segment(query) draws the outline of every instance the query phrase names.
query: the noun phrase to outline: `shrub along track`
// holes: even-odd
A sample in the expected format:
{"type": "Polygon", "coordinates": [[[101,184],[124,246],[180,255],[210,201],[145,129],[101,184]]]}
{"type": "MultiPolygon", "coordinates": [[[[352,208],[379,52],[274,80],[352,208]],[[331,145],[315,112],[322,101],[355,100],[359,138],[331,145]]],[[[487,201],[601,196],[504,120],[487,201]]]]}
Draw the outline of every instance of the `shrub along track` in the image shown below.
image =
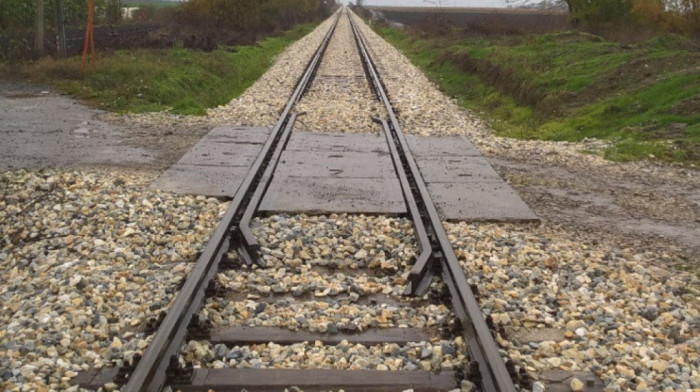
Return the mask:
{"type": "MultiPolygon", "coordinates": [[[[345,389],[378,390],[477,388],[486,391],[516,391],[513,380],[528,383],[510,362],[507,367],[487,325],[480,310],[410,152],[382,82],[350,14],[343,28],[352,29],[372,90],[384,106],[389,119],[374,118],[382,126],[402,188],[419,249],[414,252],[408,221],[401,219],[389,223],[388,234],[369,238],[387,242],[376,249],[365,244],[346,244],[355,253],[341,264],[318,263],[308,252],[333,253],[333,247],[302,247],[285,252],[270,250],[270,237],[277,238],[276,232],[260,232],[260,219],[254,217],[298,116],[291,111],[306,91],[338,24],[337,19],[306,68],[262,150],[167,314],[150,326],[158,329],[142,357],[125,358],[126,366],[86,373],[75,380],[84,386],[97,387],[111,380],[122,385],[122,391],[157,391],[166,386],[181,390],[238,390],[242,389],[267,390],[296,386],[309,390],[345,389]],[[343,307],[352,302],[369,309],[362,318],[343,307]],[[301,316],[330,308],[338,311],[326,311],[320,321],[301,316]],[[302,284],[307,276],[314,276],[324,283],[302,284]],[[264,369],[270,365],[292,369],[264,369]],[[382,363],[369,363],[379,355],[382,363]],[[413,299],[400,296],[404,293],[414,295],[413,299]],[[413,266],[407,263],[416,254],[413,266]]],[[[318,222],[318,227],[336,226],[328,231],[347,229],[342,216],[318,222]]],[[[288,241],[293,240],[295,230],[279,233],[288,241]]],[[[288,226],[286,219],[270,227],[288,226]]]]}

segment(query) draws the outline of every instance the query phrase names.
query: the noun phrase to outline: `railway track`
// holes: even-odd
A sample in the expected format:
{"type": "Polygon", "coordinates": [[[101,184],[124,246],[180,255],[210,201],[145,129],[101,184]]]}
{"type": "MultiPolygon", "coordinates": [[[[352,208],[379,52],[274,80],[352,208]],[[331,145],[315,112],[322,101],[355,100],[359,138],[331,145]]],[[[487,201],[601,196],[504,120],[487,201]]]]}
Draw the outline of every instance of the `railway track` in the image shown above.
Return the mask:
{"type": "Polygon", "coordinates": [[[321,44],[313,55],[262,149],[209,242],[182,286],[167,315],[151,323],[155,335],[142,356],[119,368],[105,369],[78,377],[81,386],[94,388],[109,383],[121,385],[121,391],[202,390],[230,391],[249,390],[281,390],[294,387],[304,390],[359,390],[366,391],[475,389],[485,391],[515,391],[518,383],[527,387],[528,378],[504,361],[493,337],[493,325],[483,318],[473,291],[463,273],[403,133],[383,83],[352,15],[348,12],[340,11],[321,44]],[[271,263],[269,251],[251,226],[300,113],[293,109],[309,89],[331,39],[340,24],[351,29],[371,90],[386,111],[386,118],[374,117],[374,121],[381,126],[401,187],[418,248],[416,256],[407,265],[368,265],[361,269],[346,269],[313,264],[307,255],[278,255],[282,263],[271,263]],[[233,307],[236,313],[261,313],[270,308],[303,309],[336,306],[341,318],[332,326],[310,327],[310,322],[290,315],[283,327],[253,326],[237,323],[227,325],[224,308],[233,307]],[[243,368],[230,366],[251,351],[250,347],[269,352],[271,359],[282,350],[296,350],[314,366],[303,365],[285,369],[263,367],[261,361],[250,360],[243,368]],[[200,347],[203,340],[215,353],[215,366],[194,365],[183,360],[188,347],[200,347]],[[372,369],[340,363],[356,360],[367,347],[372,347],[393,359],[372,369]],[[372,309],[380,322],[352,323],[353,314],[342,317],[346,301],[372,309]],[[419,324],[406,322],[416,306],[438,309],[436,318],[419,324]],[[310,353],[313,347],[328,347],[339,352],[338,363],[314,361],[310,353]],[[300,289],[300,275],[316,275],[327,283],[300,289]],[[267,290],[233,290],[228,284],[242,276],[248,288],[268,285],[267,290]],[[403,296],[386,295],[400,285],[406,286],[403,296]],[[304,265],[286,263],[285,258],[304,259],[304,265]],[[374,290],[359,288],[360,282],[372,282],[374,290]],[[393,317],[397,325],[381,320],[393,317]],[[329,306],[328,297],[339,298],[329,306]],[[284,288],[281,282],[292,282],[284,288]]]}

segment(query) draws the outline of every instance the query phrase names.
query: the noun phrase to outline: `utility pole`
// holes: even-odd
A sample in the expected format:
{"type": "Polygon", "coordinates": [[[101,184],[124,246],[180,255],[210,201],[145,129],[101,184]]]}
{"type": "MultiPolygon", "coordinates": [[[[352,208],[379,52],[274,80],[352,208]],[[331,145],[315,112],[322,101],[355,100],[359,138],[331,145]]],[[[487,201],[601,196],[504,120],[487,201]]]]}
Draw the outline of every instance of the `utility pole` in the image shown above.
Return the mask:
{"type": "Polygon", "coordinates": [[[63,8],[62,0],[56,0],[57,8],[57,25],[59,38],[58,47],[58,53],[59,57],[66,57],[67,55],[66,41],[64,21],[63,8]]]}
{"type": "Polygon", "coordinates": [[[44,47],[43,40],[44,42],[44,0],[36,0],[36,5],[35,28],[35,53],[42,56],[44,47]]]}

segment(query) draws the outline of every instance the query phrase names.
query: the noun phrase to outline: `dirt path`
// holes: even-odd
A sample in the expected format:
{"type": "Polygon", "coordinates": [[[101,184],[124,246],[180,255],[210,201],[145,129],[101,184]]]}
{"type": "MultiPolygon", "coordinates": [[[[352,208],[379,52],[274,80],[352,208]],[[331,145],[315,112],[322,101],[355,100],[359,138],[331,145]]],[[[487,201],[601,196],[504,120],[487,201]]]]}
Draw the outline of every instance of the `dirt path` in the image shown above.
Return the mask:
{"type": "Polygon", "coordinates": [[[110,114],[87,107],[79,101],[56,93],[46,87],[20,82],[0,81],[0,135],[2,139],[0,146],[0,170],[48,167],[83,167],[116,166],[160,171],[170,166],[212,127],[203,120],[183,122],[174,116],[164,116],[158,121],[131,120],[127,117],[110,114]]]}
{"type": "Polygon", "coordinates": [[[658,252],[670,252],[685,258],[680,262],[697,271],[700,261],[700,176],[697,171],[649,164],[624,164],[610,163],[600,166],[543,163],[542,156],[489,156],[492,165],[514,187],[537,214],[547,223],[583,229],[607,240],[619,241],[622,247],[646,247],[658,252]]]}

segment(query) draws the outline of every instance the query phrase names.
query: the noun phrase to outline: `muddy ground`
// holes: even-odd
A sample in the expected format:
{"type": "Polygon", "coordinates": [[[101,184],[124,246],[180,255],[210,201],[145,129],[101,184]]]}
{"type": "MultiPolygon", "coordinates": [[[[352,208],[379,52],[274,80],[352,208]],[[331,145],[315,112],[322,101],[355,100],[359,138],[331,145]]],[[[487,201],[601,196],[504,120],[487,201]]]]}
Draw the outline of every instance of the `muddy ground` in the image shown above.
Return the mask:
{"type": "MultiPolygon", "coordinates": [[[[554,163],[537,154],[512,154],[492,152],[486,155],[494,167],[520,194],[546,224],[585,230],[605,241],[615,241],[623,248],[642,248],[674,255],[680,268],[700,271],[700,170],[652,164],[612,164],[592,167],[586,164],[554,163]]],[[[181,121],[175,116],[164,116],[161,121],[143,121],[136,117],[124,117],[89,108],[75,100],[53,92],[44,87],[18,82],[0,82],[0,171],[22,168],[61,167],[72,168],[95,167],[112,167],[150,171],[157,174],[170,166],[214,126],[205,119],[181,121]]]]}
{"type": "Polygon", "coordinates": [[[67,168],[112,166],[144,169],[160,172],[172,165],[197,141],[213,127],[205,121],[185,124],[177,121],[147,122],[127,122],[119,116],[90,108],[78,101],[55,92],[44,86],[37,86],[22,82],[0,81],[0,133],[2,140],[0,147],[0,170],[10,170],[20,168],[61,167],[67,168]]]}
{"type": "Polygon", "coordinates": [[[618,248],[645,249],[678,257],[676,267],[700,272],[700,171],[654,165],[662,173],[620,171],[586,166],[573,167],[566,165],[543,164],[538,157],[524,157],[520,158],[493,156],[488,160],[545,223],[583,230],[604,241],[617,243],[618,248]]]}

